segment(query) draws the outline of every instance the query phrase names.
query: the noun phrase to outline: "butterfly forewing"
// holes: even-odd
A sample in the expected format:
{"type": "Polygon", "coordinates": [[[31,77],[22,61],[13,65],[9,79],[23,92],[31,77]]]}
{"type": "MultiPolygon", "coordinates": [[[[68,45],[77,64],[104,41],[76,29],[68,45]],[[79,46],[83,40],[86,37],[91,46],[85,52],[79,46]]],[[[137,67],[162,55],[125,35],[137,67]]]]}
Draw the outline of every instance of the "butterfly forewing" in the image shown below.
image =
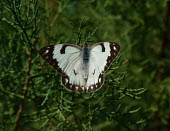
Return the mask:
{"type": "Polygon", "coordinates": [[[39,53],[42,58],[47,62],[55,69],[59,72],[59,73],[64,74],[64,71],[63,73],[60,66],[59,68],[59,64],[57,60],[55,59],[53,59],[53,55],[55,54],[53,54],[55,47],[54,49],[55,45],[48,45],[50,46],[46,46],[40,49],[39,53]]]}
{"type": "Polygon", "coordinates": [[[113,61],[116,57],[118,54],[120,50],[120,46],[116,43],[112,42],[100,42],[102,43],[98,43],[93,46],[92,45],[91,54],[92,56],[90,57],[94,57],[96,61],[96,64],[101,67],[99,67],[102,72],[104,72],[109,68],[113,61]]]}

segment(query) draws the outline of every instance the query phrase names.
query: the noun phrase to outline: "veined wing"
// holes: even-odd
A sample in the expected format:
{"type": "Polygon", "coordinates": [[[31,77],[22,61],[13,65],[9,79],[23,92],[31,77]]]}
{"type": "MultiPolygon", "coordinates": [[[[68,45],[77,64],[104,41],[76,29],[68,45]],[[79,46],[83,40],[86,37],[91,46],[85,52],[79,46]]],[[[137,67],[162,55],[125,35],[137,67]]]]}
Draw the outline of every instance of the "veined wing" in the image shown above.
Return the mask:
{"type": "Polygon", "coordinates": [[[55,45],[51,45],[41,48],[39,54],[40,52],[41,57],[46,61],[55,69],[60,73],[62,74],[62,81],[63,85],[69,89],[74,91],[83,92],[84,90],[85,81],[82,74],[82,68],[81,64],[82,60],[81,53],[81,47],[70,44],[59,44],[55,45]]]}
{"type": "Polygon", "coordinates": [[[103,85],[104,81],[104,72],[109,68],[113,61],[115,59],[118,54],[120,50],[120,46],[116,43],[112,42],[100,42],[102,43],[98,43],[93,46],[92,46],[91,50],[89,66],[89,74],[87,82],[87,88],[88,92],[93,92],[97,90],[103,85]]]}

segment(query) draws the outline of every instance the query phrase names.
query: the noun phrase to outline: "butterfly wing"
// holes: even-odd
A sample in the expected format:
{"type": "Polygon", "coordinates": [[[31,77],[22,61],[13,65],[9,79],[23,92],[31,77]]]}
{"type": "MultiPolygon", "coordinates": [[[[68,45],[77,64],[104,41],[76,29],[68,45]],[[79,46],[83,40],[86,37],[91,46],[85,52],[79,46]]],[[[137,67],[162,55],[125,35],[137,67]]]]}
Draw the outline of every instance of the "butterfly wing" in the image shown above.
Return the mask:
{"type": "Polygon", "coordinates": [[[93,92],[97,90],[103,85],[104,81],[104,72],[109,68],[113,61],[116,57],[118,54],[120,50],[120,46],[116,43],[112,42],[100,42],[102,43],[98,43],[93,46],[92,46],[91,50],[89,66],[89,74],[87,82],[87,92],[93,92]]]}
{"type": "Polygon", "coordinates": [[[70,44],[58,44],[56,45],[51,45],[43,47],[39,52],[42,58],[47,62],[55,69],[60,73],[62,74],[62,81],[63,85],[69,89],[74,91],[83,92],[84,90],[85,81],[82,74],[81,63],[82,65],[81,49],[82,51],[81,47],[70,44]]]}

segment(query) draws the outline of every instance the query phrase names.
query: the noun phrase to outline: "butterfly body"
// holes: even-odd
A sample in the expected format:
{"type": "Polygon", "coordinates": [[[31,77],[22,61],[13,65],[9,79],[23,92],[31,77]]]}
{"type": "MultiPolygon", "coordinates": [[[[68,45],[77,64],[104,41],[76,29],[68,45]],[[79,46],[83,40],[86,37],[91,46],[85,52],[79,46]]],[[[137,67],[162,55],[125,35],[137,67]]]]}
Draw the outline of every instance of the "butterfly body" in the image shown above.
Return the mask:
{"type": "Polygon", "coordinates": [[[104,81],[104,72],[109,68],[111,64],[118,54],[120,49],[120,47],[117,43],[111,42],[100,42],[91,47],[90,47],[86,42],[82,48],[78,46],[70,44],[61,44],[51,45],[44,47],[40,50],[40,54],[44,60],[48,62],[55,69],[62,75],[62,82],[64,86],[70,90],[77,92],[92,92],[96,91],[103,85],[104,81]]]}
{"type": "Polygon", "coordinates": [[[85,80],[86,78],[86,82],[88,77],[89,71],[89,67],[90,53],[90,47],[89,47],[85,44],[83,48],[82,49],[82,54],[81,52],[82,56],[82,69],[84,77],[85,80]]]}

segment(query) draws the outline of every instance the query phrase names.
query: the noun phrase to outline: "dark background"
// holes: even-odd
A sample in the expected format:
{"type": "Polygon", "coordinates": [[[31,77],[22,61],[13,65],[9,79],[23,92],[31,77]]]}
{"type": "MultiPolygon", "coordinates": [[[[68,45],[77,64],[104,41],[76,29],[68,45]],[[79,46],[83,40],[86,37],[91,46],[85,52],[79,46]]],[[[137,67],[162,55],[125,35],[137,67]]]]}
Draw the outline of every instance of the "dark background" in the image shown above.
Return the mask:
{"type": "Polygon", "coordinates": [[[0,0],[0,130],[38,130],[95,130],[120,130],[124,131],[129,130],[146,130],[165,131],[170,130],[170,56],[170,1],[166,0],[69,0],[0,0]],[[77,93],[71,92],[61,85],[60,80],[60,75],[39,57],[38,50],[47,44],[70,43],[82,46],[85,41],[91,41],[90,45],[104,41],[111,41],[119,43],[121,47],[121,52],[110,68],[105,74],[105,84],[100,90],[94,93],[77,93]]]}

